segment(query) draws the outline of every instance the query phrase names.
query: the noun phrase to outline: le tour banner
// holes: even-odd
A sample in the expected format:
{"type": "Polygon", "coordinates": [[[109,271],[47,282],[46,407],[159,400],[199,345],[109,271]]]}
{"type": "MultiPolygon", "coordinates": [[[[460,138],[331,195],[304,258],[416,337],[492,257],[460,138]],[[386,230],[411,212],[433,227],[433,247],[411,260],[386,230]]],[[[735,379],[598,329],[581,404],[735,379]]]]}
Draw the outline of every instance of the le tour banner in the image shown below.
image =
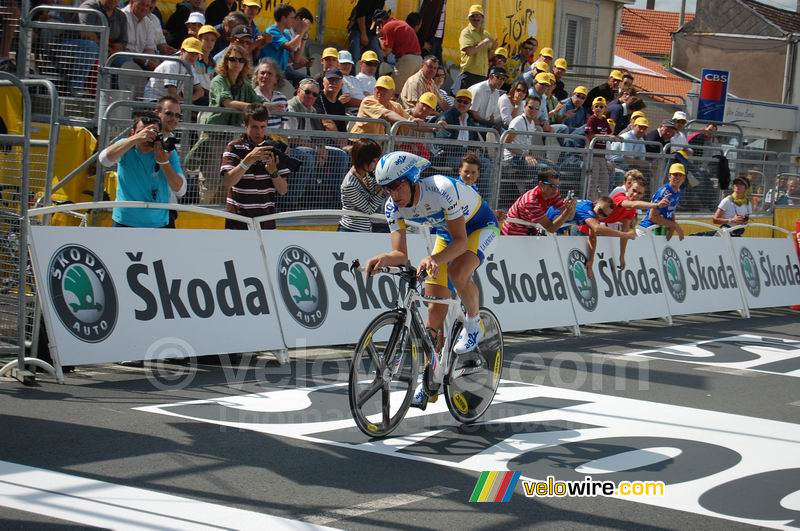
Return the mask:
{"type": "Polygon", "coordinates": [[[256,234],[250,231],[223,231],[205,230],[177,231],[154,229],[96,228],[31,226],[32,254],[40,298],[50,334],[55,341],[61,365],[76,365],[131,360],[269,350],[284,347],[262,253],[256,234]]]}
{"type": "Polygon", "coordinates": [[[712,69],[702,69],[701,82],[697,116],[698,120],[717,122],[724,122],[730,76],[728,71],[712,69]]]}

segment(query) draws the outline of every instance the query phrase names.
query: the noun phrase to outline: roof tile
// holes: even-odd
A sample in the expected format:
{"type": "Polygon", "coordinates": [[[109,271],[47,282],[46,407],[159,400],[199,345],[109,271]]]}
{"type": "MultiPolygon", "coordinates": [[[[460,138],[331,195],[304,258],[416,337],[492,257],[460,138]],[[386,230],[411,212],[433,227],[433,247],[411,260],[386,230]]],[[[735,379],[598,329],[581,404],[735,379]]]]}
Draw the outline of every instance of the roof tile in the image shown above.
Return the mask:
{"type": "MultiPolygon", "coordinates": [[[[644,9],[633,9],[624,7],[622,18],[622,28],[618,35],[616,45],[636,53],[671,55],[672,33],[679,29],[679,13],[644,9]]],[[[694,18],[694,14],[686,14],[684,22],[688,22],[694,18]]]]}
{"type": "Polygon", "coordinates": [[[790,11],[774,7],[752,0],[740,0],[746,5],[780,28],[787,33],[800,32],[800,13],[790,11]]]}
{"type": "Polygon", "coordinates": [[[691,89],[692,82],[678,76],[672,73],[656,62],[648,60],[621,46],[618,43],[615,50],[615,55],[627,61],[633,62],[642,67],[642,71],[632,71],[634,78],[634,86],[641,91],[665,94],[677,94],[685,97],[691,89]],[[647,74],[646,70],[652,71],[655,75],[647,74]]]}

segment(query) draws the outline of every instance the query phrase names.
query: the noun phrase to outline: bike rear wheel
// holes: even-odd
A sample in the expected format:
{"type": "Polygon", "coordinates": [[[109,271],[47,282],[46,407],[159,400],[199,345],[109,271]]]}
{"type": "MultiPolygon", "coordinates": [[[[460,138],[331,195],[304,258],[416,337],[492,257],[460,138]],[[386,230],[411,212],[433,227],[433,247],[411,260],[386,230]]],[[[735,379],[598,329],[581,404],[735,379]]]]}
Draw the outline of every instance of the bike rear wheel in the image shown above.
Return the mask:
{"type": "MultiPolygon", "coordinates": [[[[484,335],[474,351],[460,356],[450,351],[450,368],[445,380],[444,392],[447,406],[453,417],[459,422],[468,424],[476,421],[486,412],[496,393],[502,374],[504,342],[499,322],[494,314],[486,308],[480,308],[480,314],[484,335]]],[[[459,322],[454,325],[450,336],[454,342],[464,324],[459,322]]]]}
{"type": "Polygon", "coordinates": [[[349,380],[349,400],[351,412],[358,428],[368,437],[385,437],[397,427],[407,412],[415,390],[419,368],[419,361],[423,351],[420,340],[411,327],[405,329],[405,314],[401,311],[389,311],[380,315],[369,324],[358,343],[353,356],[349,380]]]}

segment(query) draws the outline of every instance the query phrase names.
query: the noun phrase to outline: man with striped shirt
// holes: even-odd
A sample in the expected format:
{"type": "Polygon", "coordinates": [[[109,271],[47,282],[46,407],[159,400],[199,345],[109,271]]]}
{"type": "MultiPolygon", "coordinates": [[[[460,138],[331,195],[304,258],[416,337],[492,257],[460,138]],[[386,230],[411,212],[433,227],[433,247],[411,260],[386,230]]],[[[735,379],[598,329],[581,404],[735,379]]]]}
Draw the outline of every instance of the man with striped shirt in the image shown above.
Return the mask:
{"type": "MultiPolygon", "coordinates": [[[[227,144],[222,160],[221,171],[225,189],[228,190],[226,205],[229,212],[252,218],[275,213],[275,193],[285,195],[288,191],[287,177],[289,169],[278,169],[278,158],[273,145],[264,145],[269,114],[263,104],[249,104],[244,111],[245,134],[227,144]]],[[[238,221],[226,219],[226,229],[246,229],[247,225],[238,221]]],[[[261,229],[275,229],[275,221],[266,221],[261,223],[261,229]]]]}

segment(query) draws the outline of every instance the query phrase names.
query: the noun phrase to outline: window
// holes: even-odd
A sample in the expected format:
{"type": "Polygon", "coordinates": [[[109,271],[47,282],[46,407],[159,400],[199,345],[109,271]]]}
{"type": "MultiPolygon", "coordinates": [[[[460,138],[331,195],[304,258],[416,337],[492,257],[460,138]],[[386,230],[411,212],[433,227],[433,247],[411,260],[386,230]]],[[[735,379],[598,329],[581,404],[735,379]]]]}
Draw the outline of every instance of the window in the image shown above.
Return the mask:
{"type": "Polygon", "coordinates": [[[581,17],[567,15],[565,18],[566,31],[564,33],[564,39],[563,48],[568,64],[587,64],[586,49],[587,41],[586,37],[588,33],[589,27],[588,20],[581,17]]]}

